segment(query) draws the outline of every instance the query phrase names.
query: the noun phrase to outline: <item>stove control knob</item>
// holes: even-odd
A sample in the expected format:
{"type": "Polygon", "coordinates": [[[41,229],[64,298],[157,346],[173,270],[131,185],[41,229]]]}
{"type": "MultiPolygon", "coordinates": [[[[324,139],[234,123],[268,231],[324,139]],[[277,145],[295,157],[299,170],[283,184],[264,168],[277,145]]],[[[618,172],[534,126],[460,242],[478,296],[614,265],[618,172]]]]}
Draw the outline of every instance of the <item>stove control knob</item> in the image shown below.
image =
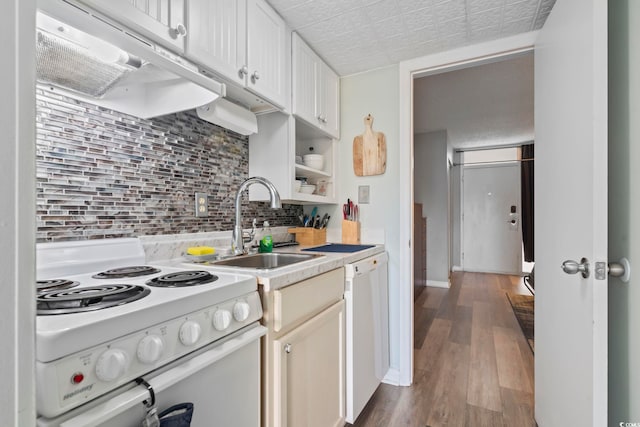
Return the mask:
{"type": "Polygon", "coordinates": [[[232,317],[231,313],[227,310],[221,309],[215,312],[213,316],[213,320],[212,322],[215,329],[219,331],[223,331],[229,327],[231,323],[232,317]]]}
{"type": "Polygon", "coordinates": [[[244,322],[249,317],[250,311],[250,307],[248,303],[243,301],[242,302],[238,302],[234,305],[233,310],[233,316],[237,322],[244,322]]]}
{"type": "Polygon", "coordinates": [[[138,343],[137,352],[137,356],[140,362],[147,364],[152,364],[158,361],[162,355],[164,347],[163,341],[161,337],[157,335],[147,335],[138,343]]]}
{"type": "Polygon", "coordinates": [[[201,333],[201,327],[197,322],[193,321],[185,321],[180,328],[179,334],[179,338],[183,345],[187,346],[191,346],[195,344],[199,340],[201,333]]]}
{"type": "Polygon", "coordinates": [[[123,375],[127,370],[129,359],[127,355],[123,350],[117,349],[108,349],[100,355],[96,363],[95,370],[97,378],[103,381],[108,382],[115,380],[123,375]]]}

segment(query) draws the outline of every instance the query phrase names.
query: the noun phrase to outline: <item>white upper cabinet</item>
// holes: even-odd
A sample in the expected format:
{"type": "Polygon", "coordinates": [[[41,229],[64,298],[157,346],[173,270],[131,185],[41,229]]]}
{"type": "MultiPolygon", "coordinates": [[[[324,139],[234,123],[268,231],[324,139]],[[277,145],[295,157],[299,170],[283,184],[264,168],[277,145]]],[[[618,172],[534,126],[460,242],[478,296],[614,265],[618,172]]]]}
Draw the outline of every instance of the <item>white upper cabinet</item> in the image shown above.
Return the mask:
{"type": "Polygon", "coordinates": [[[318,96],[316,92],[320,64],[319,59],[315,53],[300,38],[295,32],[292,39],[293,61],[292,83],[293,91],[293,113],[298,117],[315,126],[319,124],[317,100],[318,96]]]}
{"type": "Polygon", "coordinates": [[[185,0],[80,0],[84,3],[143,35],[180,53],[184,52],[186,38],[189,30],[185,22],[185,0]]]}
{"type": "Polygon", "coordinates": [[[288,77],[286,51],[286,24],[264,0],[188,0],[187,5],[187,21],[190,32],[186,48],[186,56],[192,60],[227,78],[231,82],[247,89],[279,107],[286,108],[288,95],[287,86],[288,77]]]}
{"type": "Polygon", "coordinates": [[[248,23],[247,72],[247,87],[256,93],[264,96],[281,106],[287,106],[286,99],[288,95],[287,84],[288,80],[287,63],[286,56],[290,54],[286,49],[286,24],[264,0],[247,0],[248,23]]]}
{"type": "Polygon", "coordinates": [[[322,63],[319,82],[320,113],[322,117],[321,121],[325,131],[335,138],[339,138],[339,128],[340,120],[339,116],[340,112],[339,107],[339,87],[340,83],[338,75],[326,64],[322,63]]]}
{"type": "Polygon", "coordinates": [[[245,66],[246,50],[246,5],[245,1],[229,0],[188,0],[187,21],[190,33],[186,49],[186,56],[195,61],[231,80],[240,83],[245,81],[241,69],[245,66]]]}
{"type": "Polygon", "coordinates": [[[292,74],[293,84],[293,114],[313,126],[335,138],[339,138],[339,77],[325,62],[321,60],[298,35],[294,33],[292,43],[293,49],[293,70],[292,74]]]}

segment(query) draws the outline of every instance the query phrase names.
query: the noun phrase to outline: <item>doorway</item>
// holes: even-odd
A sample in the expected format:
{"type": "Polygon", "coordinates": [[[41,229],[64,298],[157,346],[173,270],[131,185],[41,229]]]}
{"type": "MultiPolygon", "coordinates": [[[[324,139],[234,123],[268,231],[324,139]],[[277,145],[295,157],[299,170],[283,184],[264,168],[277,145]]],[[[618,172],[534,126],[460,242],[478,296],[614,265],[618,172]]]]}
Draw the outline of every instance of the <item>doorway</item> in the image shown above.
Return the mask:
{"type": "MultiPolygon", "coordinates": [[[[533,141],[533,53],[529,53],[493,59],[489,62],[436,71],[413,80],[413,152],[414,156],[413,201],[426,218],[426,258],[420,258],[420,251],[416,251],[419,241],[415,234],[423,218],[414,215],[414,271],[425,271],[420,266],[426,263],[426,286],[450,287],[450,272],[464,269],[468,271],[521,274],[520,184],[519,145],[533,141]]],[[[421,277],[414,276],[414,284],[423,282],[421,277]]]]}
{"type": "MultiPolygon", "coordinates": [[[[522,239],[520,225],[520,168],[517,145],[533,140],[533,60],[531,53],[414,79],[413,147],[414,161],[414,202],[422,204],[427,220],[427,286],[414,305],[414,363],[416,388],[420,389],[438,376],[439,369],[446,369],[446,364],[434,370],[442,360],[441,352],[456,355],[456,371],[465,373],[449,383],[456,392],[456,403],[441,410],[449,414],[478,410],[497,417],[508,417],[510,390],[517,390],[526,407],[527,421],[533,420],[533,354],[513,312],[506,293],[527,291],[520,284],[522,239]],[[478,153],[489,147],[510,146],[515,155],[510,159],[465,164],[464,153],[478,153]],[[452,285],[447,290],[429,286],[432,280],[444,280],[452,285]],[[526,80],[528,99],[518,87],[518,80],[526,80]],[[455,262],[464,267],[465,272],[450,273],[455,262]],[[433,270],[443,266],[443,274],[435,278],[433,270]],[[442,254],[441,259],[429,256],[430,251],[442,254]],[[511,274],[483,274],[474,272],[507,273],[511,274]]],[[[441,424],[433,413],[417,415],[428,423],[441,424]]]]}

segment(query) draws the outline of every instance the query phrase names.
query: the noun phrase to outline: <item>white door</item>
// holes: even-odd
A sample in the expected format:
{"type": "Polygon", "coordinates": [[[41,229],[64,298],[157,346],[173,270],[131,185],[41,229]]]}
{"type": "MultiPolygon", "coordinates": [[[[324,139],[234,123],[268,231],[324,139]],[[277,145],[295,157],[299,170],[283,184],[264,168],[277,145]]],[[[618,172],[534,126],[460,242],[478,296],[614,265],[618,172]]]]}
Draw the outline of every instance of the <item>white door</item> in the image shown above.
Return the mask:
{"type": "Polygon", "coordinates": [[[520,228],[520,165],[516,162],[512,164],[469,166],[464,167],[462,188],[463,194],[463,244],[462,263],[465,271],[488,272],[514,274],[521,274],[522,240],[520,228]]]}
{"type": "Polygon", "coordinates": [[[607,0],[563,0],[557,2],[539,36],[535,51],[535,168],[535,258],[536,264],[535,347],[535,416],[540,427],[569,425],[592,426],[607,426],[607,278],[595,278],[595,262],[607,262],[607,0]],[[587,258],[591,269],[588,277],[564,274],[561,266],[565,260],[579,260],[587,258]]]}

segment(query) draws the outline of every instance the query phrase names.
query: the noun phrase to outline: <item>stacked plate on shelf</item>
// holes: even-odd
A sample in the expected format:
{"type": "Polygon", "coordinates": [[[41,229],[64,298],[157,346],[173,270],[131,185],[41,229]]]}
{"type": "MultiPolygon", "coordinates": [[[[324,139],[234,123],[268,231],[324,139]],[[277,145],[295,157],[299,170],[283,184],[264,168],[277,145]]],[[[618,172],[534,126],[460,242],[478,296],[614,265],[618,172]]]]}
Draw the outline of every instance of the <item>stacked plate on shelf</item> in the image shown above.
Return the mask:
{"type": "Polygon", "coordinates": [[[299,191],[302,193],[309,194],[313,194],[316,188],[316,185],[310,184],[302,184],[299,191]]]}

